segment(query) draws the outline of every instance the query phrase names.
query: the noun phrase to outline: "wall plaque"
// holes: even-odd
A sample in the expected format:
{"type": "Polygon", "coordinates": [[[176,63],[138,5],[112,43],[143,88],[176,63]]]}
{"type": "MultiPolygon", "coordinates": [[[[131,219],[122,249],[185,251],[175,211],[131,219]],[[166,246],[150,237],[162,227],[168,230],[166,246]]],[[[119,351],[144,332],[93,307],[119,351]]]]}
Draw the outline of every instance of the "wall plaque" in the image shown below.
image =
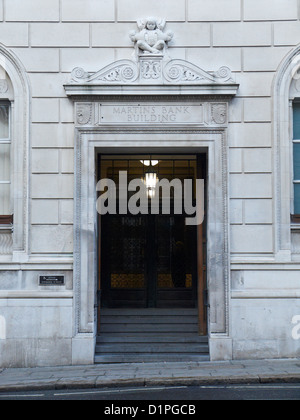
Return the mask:
{"type": "Polygon", "coordinates": [[[65,285],[65,276],[61,275],[56,275],[58,276],[52,275],[48,275],[50,276],[39,276],[39,285],[44,286],[60,286],[65,285]]]}
{"type": "Polygon", "coordinates": [[[168,104],[164,105],[148,104],[123,104],[117,105],[99,104],[99,124],[151,124],[155,125],[164,124],[204,124],[204,117],[203,104],[188,105],[168,104]]]}

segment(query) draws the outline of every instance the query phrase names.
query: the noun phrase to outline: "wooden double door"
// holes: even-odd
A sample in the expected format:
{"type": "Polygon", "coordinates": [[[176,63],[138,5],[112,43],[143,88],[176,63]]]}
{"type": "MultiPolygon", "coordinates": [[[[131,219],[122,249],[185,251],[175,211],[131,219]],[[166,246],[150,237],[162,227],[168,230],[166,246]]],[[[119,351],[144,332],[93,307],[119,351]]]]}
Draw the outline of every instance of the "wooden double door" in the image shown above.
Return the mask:
{"type": "Polygon", "coordinates": [[[184,215],[106,215],[101,218],[102,251],[101,256],[101,290],[102,296],[101,303],[103,307],[157,307],[161,308],[196,307],[197,301],[198,270],[197,265],[197,226],[186,226],[184,215]]]}

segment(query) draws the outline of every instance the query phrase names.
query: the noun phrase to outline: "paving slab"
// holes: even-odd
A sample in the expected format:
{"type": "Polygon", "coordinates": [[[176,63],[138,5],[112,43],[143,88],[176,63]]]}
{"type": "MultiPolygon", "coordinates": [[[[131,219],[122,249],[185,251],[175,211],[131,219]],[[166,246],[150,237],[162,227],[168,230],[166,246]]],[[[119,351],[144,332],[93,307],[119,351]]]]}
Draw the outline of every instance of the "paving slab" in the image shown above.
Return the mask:
{"type": "Polygon", "coordinates": [[[283,360],[233,361],[223,362],[175,362],[107,364],[84,366],[64,366],[28,368],[18,368],[0,369],[0,392],[73,389],[131,386],[177,385],[190,385],[238,383],[272,383],[276,382],[289,383],[300,382],[300,359],[285,359],[283,360]]]}

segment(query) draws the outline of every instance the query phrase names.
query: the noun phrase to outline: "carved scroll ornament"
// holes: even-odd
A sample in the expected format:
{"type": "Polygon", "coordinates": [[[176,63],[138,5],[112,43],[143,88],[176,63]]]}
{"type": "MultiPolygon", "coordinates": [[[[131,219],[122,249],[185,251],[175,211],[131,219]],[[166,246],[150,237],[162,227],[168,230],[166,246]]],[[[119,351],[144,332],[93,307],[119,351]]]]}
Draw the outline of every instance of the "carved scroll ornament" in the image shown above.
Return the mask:
{"type": "Polygon", "coordinates": [[[167,54],[168,43],[173,39],[173,33],[169,32],[165,32],[166,23],[165,19],[155,18],[147,18],[145,19],[140,19],[137,23],[139,31],[131,31],[129,35],[134,44],[136,53],[133,60],[124,59],[114,62],[95,73],[89,73],[79,67],[75,68],[72,72],[71,79],[71,84],[92,85],[174,85],[219,85],[233,85],[237,86],[232,78],[231,70],[225,66],[221,67],[217,72],[208,72],[197,66],[187,61],[178,59],[172,60],[167,54]]]}

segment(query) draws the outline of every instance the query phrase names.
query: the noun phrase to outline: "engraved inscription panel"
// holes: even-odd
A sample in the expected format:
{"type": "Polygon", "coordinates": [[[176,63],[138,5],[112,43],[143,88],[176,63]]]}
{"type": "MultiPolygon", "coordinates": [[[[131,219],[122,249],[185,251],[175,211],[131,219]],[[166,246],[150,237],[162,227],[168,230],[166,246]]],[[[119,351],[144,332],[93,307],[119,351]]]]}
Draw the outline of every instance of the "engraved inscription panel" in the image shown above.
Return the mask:
{"type": "Polygon", "coordinates": [[[99,124],[168,124],[193,124],[204,125],[204,115],[203,104],[184,105],[168,104],[164,105],[146,104],[119,104],[117,105],[99,104],[99,124]]]}

